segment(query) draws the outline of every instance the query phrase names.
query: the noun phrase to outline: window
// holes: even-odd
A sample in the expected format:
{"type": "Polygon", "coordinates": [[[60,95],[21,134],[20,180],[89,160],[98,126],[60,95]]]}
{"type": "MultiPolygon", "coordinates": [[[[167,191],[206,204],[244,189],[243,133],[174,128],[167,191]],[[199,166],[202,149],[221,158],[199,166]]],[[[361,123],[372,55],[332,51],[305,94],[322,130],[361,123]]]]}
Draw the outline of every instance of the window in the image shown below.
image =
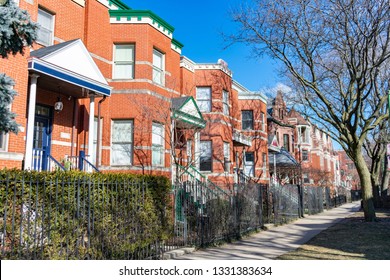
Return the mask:
{"type": "Polygon", "coordinates": [[[302,150],[302,161],[308,161],[309,159],[308,150],[302,150]]]}
{"type": "Polygon", "coordinates": [[[245,130],[249,130],[253,129],[253,111],[251,110],[243,110],[242,113],[242,129],[245,130]]]}
{"type": "Polygon", "coordinates": [[[301,143],[309,143],[309,128],[305,126],[303,126],[299,128],[300,137],[301,143]]]}
{"type": "Polygon", "coordinates": [[[131,44],[127,45],[114,45],[114,55],[113,78],[115,79],[133,79],[134,77],[134,52],[135,46],[131,44]]]}
{"type": "Polygon", "coordinates": [[[229,115],[229,92],[224,90],[223,91],[223,114],[228,115],[229,115]]]}
{"type": "Polygon", "coordinates": [[[262,111],[260,116],[261,118],[261,130],[264,131],[265,131],[265,115],[262,111]]]}
{"type": "Polygon", "coordinates": [[[8,135],[6,133],[2,132],[0,132],[0,151],[6,151],[6,143],[7,137],[8,135]]]}
{"type": "Polygon", "coordinates": [[[153,52],[153,82],[163,85],[164,83],[164,54],[154,49],[153,52]]]}
{"type": "Polygon", "coordinates": [[[199,109],[202,112],[211,112],[211,87],[197,87],[196,90],[196,98],[199,109]]]}
{"type": "Polygon", "coordinates": [[[231,164],[230,157],[230,144],[228,142],[224,142],[223,145],[223,147],[224,161],[223,160],[224,168],[225,172],[230,172],[230,162],[231,164]]]}
{"type": "Polygon", "coordinates": [[[224,158],[228,161],[230,161],[230,144],[228,142],[224,142],[223,145],[224,158]]]}
{"type": "Polygon", "coordinates": [[[157,123],[153,123],[152,126],[152,165],[155,166],[163,166],[164,164],[164,126],[161,124],[157,123]]]}
{"type": "Polygon", "coordinates": [[[112,165],[132,165],[133,149],[133,120],[114,120],[112,124],[112,133],[111,131],[112,137],[112,153],[111,158],[112,165]]]}
{"type": "Polygon", "coordinates": [[[289,135],[287,134],[283,134],[283,146],[286,150],[290,152],[290,146],[289,135]]]}
{"type": "Polygon", "coordinates": [[[303,182],[306,183],[310,183],[309,175],[306,173],[304,173],[303,176],[303,182]]]}
{"type": "Polygon", "coordinates": [[[18,6],[19,6],[19,2],[21,1],[17,0],[11,0],[18,6]]]}
{"type": "Polygon", "coordinates": [[[46,46],[53,45],[54,23],[54,15],[51,14],[41,9],[38,9],[38,25],[39,23],[37,42],[46,46]]]}
{"type": "Polygon", "coordinates": [[[253,177],[254,175],[254,153],[252,152],[246,152],[245,155],[245,166],[244,173],[245,175],[253,177]]]}
{"type": "Polygon", "coordinates": [[[200,141],[200,171],[212,171],[212,142],[210,141],[200,141]]]}
{"type": "Polygon", "coordinates": [[[191,163],[192,161],[192,140],[187,140],[186,147],[186,151],[187,157],[188,159],[187,158],[188,163],[191,163]]]}
{"type": "Polygon", "coordinates": [[[266,153],[262,153],[262,157],[263,171],[263,177],[266,177],[267,165],[267,157],[266,153]]]}

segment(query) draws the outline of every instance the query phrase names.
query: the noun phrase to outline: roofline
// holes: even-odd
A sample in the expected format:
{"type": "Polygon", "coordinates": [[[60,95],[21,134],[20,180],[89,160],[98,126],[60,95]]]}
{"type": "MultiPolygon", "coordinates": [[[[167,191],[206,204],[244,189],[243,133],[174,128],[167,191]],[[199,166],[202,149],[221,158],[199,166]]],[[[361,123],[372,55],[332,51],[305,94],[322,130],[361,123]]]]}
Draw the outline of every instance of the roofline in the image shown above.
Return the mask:
{"type": "Polygon", "coordinates": [[[131,10],[131,8],[121,1],[119,0],[109,0],[109,4],[111,4],[111,3],[115,5],[119,8],[126,10],[131,10]]]}
{"type": "Polygon", "coordinates": [[[152,19],[161,25],[165,28],[170,32],[173,33],[175,29],[174,27],[157,15],[151,11],[149,10],[133,10],[129,9],[131,10],[109,10],[109,15],[113,17],[128,16],[144,16],[148,17],[152,19]]]}

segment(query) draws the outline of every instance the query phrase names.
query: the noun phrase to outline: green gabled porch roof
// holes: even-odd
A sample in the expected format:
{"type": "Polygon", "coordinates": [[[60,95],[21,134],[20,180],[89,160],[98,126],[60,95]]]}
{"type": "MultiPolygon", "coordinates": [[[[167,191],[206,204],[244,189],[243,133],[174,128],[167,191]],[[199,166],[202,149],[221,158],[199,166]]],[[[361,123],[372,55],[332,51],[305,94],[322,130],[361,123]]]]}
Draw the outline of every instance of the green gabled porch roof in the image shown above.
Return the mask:
{"type": "Polygon", "coordinates": [[[196,102],[192,96],[186,96],[188,97],[171,98],[171,107],[173,115],[173,118],[179,121],[178,126],[184,128],[196,127],[199,128],[205,128],[206,122],[203,117],[196,102]]]}

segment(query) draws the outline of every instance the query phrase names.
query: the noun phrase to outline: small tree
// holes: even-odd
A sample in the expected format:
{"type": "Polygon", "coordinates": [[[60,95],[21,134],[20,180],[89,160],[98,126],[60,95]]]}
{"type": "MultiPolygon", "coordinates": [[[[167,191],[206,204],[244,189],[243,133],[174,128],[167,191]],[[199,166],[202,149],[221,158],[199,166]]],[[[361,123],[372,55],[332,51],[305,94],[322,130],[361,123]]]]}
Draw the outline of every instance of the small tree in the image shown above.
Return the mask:
{"type": "MultiPolygon", "coordinates": [[[[8,1],[5,5],[0,7],[0,55],[2,59],[6,59],[10,54],[15,55],[19,53],[23,55],[25,46],[31,46],[37,36],[37,31],[38,25],[31,21],[29,14],[25,10],[21,10],[13,1],[8,1]]],[[[0,73],[0,132],[12,132],[17,133],[18,129],[15,119],[15,114],[11,113],[9,108],[17,92],[12,89],[15,83],[11,78],[4,74],[0,73]]]]}

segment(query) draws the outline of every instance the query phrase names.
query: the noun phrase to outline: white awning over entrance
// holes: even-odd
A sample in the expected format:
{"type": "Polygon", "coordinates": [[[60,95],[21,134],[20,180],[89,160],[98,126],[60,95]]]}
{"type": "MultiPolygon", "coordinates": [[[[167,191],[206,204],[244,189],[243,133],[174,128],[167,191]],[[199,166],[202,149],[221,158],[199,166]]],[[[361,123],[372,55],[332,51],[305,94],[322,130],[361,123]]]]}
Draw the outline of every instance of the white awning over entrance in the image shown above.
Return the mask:
{"type": "Polygon", "coordinates": [[[97,94],[108,96],[111,96],[111,88],[97,66],[83,43],[80,39],[76,39],[55,45],[39,49],[31,52],[28,61],[28,68],[31,73],[37,73],[41,76],[43,75],[51,77],[88,90],[97,94]]]}

